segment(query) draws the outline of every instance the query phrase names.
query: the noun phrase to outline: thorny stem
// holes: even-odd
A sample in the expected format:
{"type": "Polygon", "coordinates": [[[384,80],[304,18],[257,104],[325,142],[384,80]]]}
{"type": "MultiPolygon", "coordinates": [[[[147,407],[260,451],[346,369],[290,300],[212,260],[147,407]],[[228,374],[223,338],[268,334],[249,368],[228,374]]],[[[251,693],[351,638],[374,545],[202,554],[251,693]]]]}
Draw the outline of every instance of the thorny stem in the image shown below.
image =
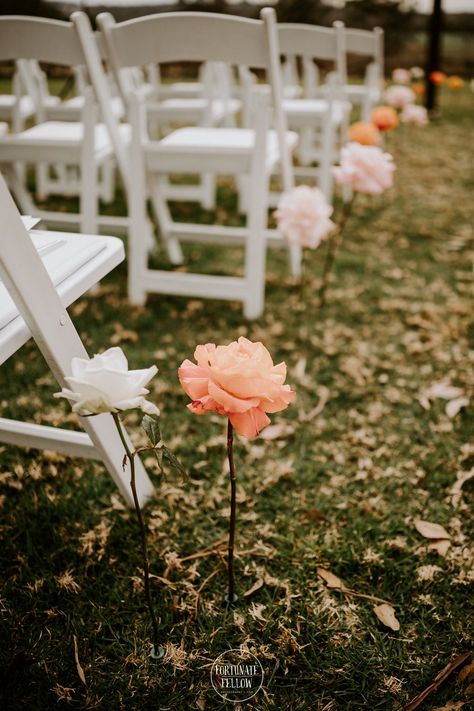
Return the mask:
{"type": "Polygon", "coordinates": [[[150,587],[149,561],[148,554],[147,537],[139,501],[136,488],[135,475],[135,453],[131,452],[122,427],[119,417],[117,413],[112,413],[117,429],[128,459],[130,463],[130,483],[138,522],[140,531],[143,559],[145,593],[150,615],[153,631],[153,651],[156,656],[160,649],[158,627],[152,601],[150,587]]]}
{"type": "Polygon", "coordinates": [[[355,198],[356,193],[354,193],[350,201],[343,203],[343,208],[340,219],[337,225],[337,229],[333,232],[329,238],[325,261],[323,269],[321,285],[319,291],[319,304],[320,308],[324,306],[326,302],[326,293],[329,278],[334,262],[337,250],[341,246],[345,226],[349,217],[355,198]]]}
{"type": "Polygon", "coordinates": [[[231,508],[230,517],[228,551],[228,602],[231,604],[234,600],[234,568],[233,564],[235,532],[236,510],[236,478],[233,457],[233,427],[229,418],[227,432],[227,453],[229,464],[231,491],[231,497],[230,504],[231,508]]]}

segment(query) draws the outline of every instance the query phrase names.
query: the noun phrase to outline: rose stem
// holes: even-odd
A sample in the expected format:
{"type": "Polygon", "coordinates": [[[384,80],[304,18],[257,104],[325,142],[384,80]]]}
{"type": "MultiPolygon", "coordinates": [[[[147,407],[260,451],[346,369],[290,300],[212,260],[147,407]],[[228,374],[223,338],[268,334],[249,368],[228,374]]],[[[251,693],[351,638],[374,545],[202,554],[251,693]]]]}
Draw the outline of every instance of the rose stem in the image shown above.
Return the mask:
{"type": "Polygon", "coordinates": [[[227,432],[227,453],[229,464],[231,491],[231,498],[230,503],[231,505],[228,550],[228,601],[230,604],[234,602],[234,568],[233,563],[234,547],[235,531],[236,509],[236,478],[233,457],[233,427],[229,418],[227,432]]]}
{"type": "Polygon", "coordinates": [[[143,557],[144,581],[145,593],[150,614],[153,630],[153,651],[155,655],[159,655],[160,646],[158,640],[159,635],[157,623],[151,598],[147,538],[140,505],[136,489],[135,476],[135,469],[134,454],[131,452],[124,434],[120,420],[117,413],[112,413],[115,422],[128,459],[130,463],[130,485],[132,493],[140,531],[143,557]]]}
{"type": "Polygon", "coordinates": [[[342,242],[344,229],[350,214],[355,197],[355,192],[350,201],[343,203],[343,207],[342,214],[336,229],[329,238],[328,245],[322,276],[322,282],[319,291],[319,306],[322,307],[326,304],[326,291],[327,289],[329,276],[334,263],[336,252],[342,242]]]}

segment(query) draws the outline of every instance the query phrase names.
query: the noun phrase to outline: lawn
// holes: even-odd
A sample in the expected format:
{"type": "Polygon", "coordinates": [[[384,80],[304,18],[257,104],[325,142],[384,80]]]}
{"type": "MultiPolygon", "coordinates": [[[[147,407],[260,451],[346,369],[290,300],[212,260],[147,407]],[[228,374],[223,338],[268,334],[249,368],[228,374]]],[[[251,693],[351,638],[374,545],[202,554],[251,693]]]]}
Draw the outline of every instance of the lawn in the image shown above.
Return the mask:
{"type": "MultiPolygon", "coordinates": [[[[450,417],[445,411],[449,400],[433,396],[440,382],[471,392],[474,346],[472,197],[472,92],[443,93],[441,118],[426,128],[404,127],[387,139],[397,165],[396,187],[380,198],[362,197],[355,202],[324,309],[317,309],[317,290],[325,246],[306,255],[306,283],[303,290],[289,278],[285,253],[269,253],[266,312],[257,322],[245,322],[238,304],[152,296],[144,309],[127,305],[125,264],[112,272],[97,292],[76,302],[69,310],[90,353],[120,344],[133,367],[159,366],[152,396],[161,409],[163,436],[190,473],[183,479],[171,471],[161,474],[150,457],[145,459],[157,490],[146,509],[155,599],[167,655],[162,663],[149,660],[150,627],[143,597],[139,541],[134,513],[126,509],[101,464],[0,446],[1,594],[0,667],[3,671],[3,709],[209,710],[233,707],[220,699],[209,682],[210,664],[226,649],[242,646],[257,655],[266,672],[263,690],[241,708],[324,711],[398,710],[426,687],[451,660],[472,649],[473,520],[470,516],[474,479],[467,480],[456,497],[451,490],[461,474],[474,468],[471,406],[450,417]],[[285,359],[297,397],[295,404],[273,417],[272,438],[235,442],[238,492],[236,575],[240,601],[233,611],[225,609],[225,539],[228,523],[228,477],[225,465],[225,421],[217,416],[195,417],[185,408],[188,401],[177,380],[177,368],[200,342],[226,343],[241,335],[264,342],[277,362],[285,359]],[[443,525],[450,537],[450,549],[438,553],[414,526],[419,519],[443,525]],[[392,603],[401,627],[397,632],[385,627],[374,614],[374,597],[392,603]],[[330,571],[358,595],[328,588],[316,569],[330,571]]],[[[52,398],[57,388],[37,348],[30,343],[4,365],[0,375],[0,414],[46,424],[76,423],[67,403],[52,398]]],[[[453,673],[421,707],[425,711],[460,701],[454,708],[474,709],[467,686],[453,673]]],[[[191,264],[226,272],[229,259],[211,248],[191,247],[186,254],[191,264]]],[[[234,222],[232,187],[222,182],[216,219],[234,222]]],[[[134,414],[127,421],[138,445],[144,441],[134,414]]]]}

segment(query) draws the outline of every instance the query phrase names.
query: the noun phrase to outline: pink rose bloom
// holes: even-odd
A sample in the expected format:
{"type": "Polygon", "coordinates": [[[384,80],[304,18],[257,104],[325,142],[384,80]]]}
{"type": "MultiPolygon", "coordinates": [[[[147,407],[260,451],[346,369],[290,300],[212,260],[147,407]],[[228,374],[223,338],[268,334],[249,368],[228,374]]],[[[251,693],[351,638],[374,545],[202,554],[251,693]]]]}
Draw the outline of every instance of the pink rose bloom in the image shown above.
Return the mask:
{"type": "Polygon", "coordinates": [[[279,229],[289,242],[314,249],[318,247],[335,225],[330,219],[333,209],[328,203],[323,193],[317,188],[302,185],[294,188],[281,196],[278,204],[278,208],[274,213],[279,229]]]}
{"type": "Polygon", "coordinates": [[[341,151],[341,157],[340,166],[332,169],[338,185],[351,185],[354,191],[361,192],[373,195],[380,194],[393,185],[393,173],[395,169],[392,156],[375,146],[365,146],[351,141],[341,151]]]}
{"type": "Polygon", "coordinates": [[[402,68],[395,68],[392,73],[392,77],[393,81],[397,84],[409,84],[411,77],[410,71],[406,69],[402,68]]]}
{"type": "Polygon", "coordinates": [[[197,364],[185,359],[178,371],[180,383],[192,401],[187,407],[191,412],[200,415],[210,412],[226,415],[238,433],[251,439],[256,437],[262,429],[271,422],[267,414],[283,410],[291,403],[295,396],[289,385],[284,385],[287,368],[284,362],[275,366],[269,352],[261,342],[254,343],[242,336],[238,340],[224,346],[209,344],[197,346],[194,355],[197,364]]]}
{"type": "Polygon", "coordinates": [[[403,108],[400,117],[402,122],[407,123],[412,123],[418,126],[425,126],[428,122],[428,115],[427,110],[425,107],[413,104],[409,104],[403,108]]]}
{"type": "Polygon", "coordinates": [[[414,103],[416,99],[414,92],[407,86],[394,85],[385,90],[384,97],[387,103],[394,108],[401,109],[405,107],[406,105],[414,103]]]}

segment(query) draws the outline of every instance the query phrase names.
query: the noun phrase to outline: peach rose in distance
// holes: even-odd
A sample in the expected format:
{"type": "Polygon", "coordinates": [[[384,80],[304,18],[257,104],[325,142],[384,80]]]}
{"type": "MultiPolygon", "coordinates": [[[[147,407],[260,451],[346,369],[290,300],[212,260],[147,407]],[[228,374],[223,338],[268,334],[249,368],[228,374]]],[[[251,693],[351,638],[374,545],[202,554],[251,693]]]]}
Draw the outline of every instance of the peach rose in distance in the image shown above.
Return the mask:
{"type": "Polygon", "coordinates": [[[348,136],[350,141],[359,143],[363,145],[379,145],[381,138],[378,128],[371,123],[363,121],[357,121],[349,127],[348,136]]]}
{"type": "Polygon", "coordinates": [[[187,407],[191,412],[200,415],[210,412],[226,415],[237,432],[250,439],[254,438],[271,422],[267,414],[284,410],[293,401],[295,394],[285,382],[287,368],[285,362],[275,365],[266,347],[260,342],[253,342],[241,336],[238,340],[226,345],[205,344],[197,346],[194,355],[196,364],[189,360],[183,362],[178,372],[180,382],[192,402],[187,407]]]}
{"type": "Polygon", "coordinates": [[[405,107],[401,113],[400,118],[403,123],[410,123],[414,124],[418,126],[425,126],[428,122],[428,113],[425,107],[413,104],[410,104],[405,107]]]}
{"type": "Polygon", "coordinates": [[[375,146],[366,146],[356,143],[348,143],[341,151],[340,166],[333,169],[334,176],[338,185],[351,185],[354,191],[374,195],[380,194],[393,185],[393,173],[395,169],[392,156],[375,146]]]}
{"type": "Polygon", "coordinates": [[[385,90],[384,97],[387,104],[397,109],[403,109],[406,105],[414,103],[416,97],[413,91],[409,87],[400,85],[394,85],[385,90]]]}
{"type": "Polygon", "coordinates": [[[411,75],[410,70],[403,68],[397,68],[392,71],[392,77],[393,81],[397,84],[408,84],[411,79],[411,75]]]}
{"type": "Polygon", "coordinates": [[[397,112],[391,106],[379,106],[374,108],[371,114],[371,121],[380,131],[387,132],[398,127],[399,123],[397,112]]]}
{"type": "Polygon", "coordinates": [[[274,214],[277,220],[278,228],[289,242],[314,249],[318,247],[335,225],[330,219],[333,209],[329,204],[321,190],[304,185],[296,187],[282,195],[278,203],[278,208],[274,214]]]}

